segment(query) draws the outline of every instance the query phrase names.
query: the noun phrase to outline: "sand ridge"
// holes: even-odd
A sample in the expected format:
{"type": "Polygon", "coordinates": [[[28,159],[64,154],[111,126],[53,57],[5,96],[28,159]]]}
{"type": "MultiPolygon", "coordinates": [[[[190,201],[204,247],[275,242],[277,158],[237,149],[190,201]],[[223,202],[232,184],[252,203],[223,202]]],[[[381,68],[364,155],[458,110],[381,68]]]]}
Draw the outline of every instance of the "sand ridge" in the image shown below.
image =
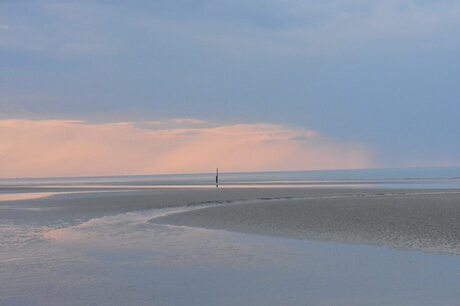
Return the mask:
{"type": "Polygon", "coordinates": [[[448,192],[399,192],[379,193],[369,191],[351,195],[326,195],[307,198],[277,199],[242,202],[237,205],[223,205],[172,215],[154,220],[154,222],[186,226],[208,228],[309,240],[322,240],[362,244],[381,245],[390,247],[456,254],[460,254],[460,193],[454,191],[448,192]]]}

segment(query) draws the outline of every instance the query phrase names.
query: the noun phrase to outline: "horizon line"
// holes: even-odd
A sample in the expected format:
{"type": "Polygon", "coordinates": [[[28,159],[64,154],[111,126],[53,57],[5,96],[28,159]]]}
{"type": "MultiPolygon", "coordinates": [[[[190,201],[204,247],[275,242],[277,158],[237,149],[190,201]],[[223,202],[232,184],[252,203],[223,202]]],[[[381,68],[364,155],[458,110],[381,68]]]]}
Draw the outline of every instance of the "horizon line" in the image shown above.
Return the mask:
{"type": "MultiPolygon", "coordinates": [[[[392,170],[415,169],[437,169],[460,168],[460,165],[454,165],[450,166],[421,166],[383,167],[355,168],[320,169],[290,170],[274,170],[252,171],[223,171],[219,170],[220,174],[257,174],[270,173],[315,172],[347,171],[355,171],[378,170],[392,170]]],[[[123,177],[133,177],[176,176],[185,175],[183,176],[194,175],[198,175],[215,174],[215,172],[185,172],[179,173],[168,173],[146,174],[130,174],[108,175],[71,176],[28,177],[12,177],[0,178],[0,181],[15,180],[30,180],[53,179],[89,179],[123,177]]]]}

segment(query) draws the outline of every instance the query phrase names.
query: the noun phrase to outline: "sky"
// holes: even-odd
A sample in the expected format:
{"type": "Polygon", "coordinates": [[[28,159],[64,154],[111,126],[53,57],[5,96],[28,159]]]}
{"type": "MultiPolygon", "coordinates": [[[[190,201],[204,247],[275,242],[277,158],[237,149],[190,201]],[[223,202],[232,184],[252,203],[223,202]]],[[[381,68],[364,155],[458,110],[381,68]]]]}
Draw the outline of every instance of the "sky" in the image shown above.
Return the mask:
{"type": "Polygon", "coordinates": [[[460,100],[460,1],[398,0],[376,1],[352,0],[251,0],[85,1],[15,1],[5,0],[0,3],[0,177],[142,174],[194,172],[209,172],[217,166],[228,171],[296,170],[383,167],[460,166],[460,100]]]}

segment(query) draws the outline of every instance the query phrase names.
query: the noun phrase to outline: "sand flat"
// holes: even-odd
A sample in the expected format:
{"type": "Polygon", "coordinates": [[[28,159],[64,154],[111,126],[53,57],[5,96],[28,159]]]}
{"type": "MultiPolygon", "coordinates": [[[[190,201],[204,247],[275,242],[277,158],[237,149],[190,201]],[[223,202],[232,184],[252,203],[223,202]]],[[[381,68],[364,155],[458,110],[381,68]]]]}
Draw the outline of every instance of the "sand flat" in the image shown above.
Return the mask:
{"type": "Polygon", "coordinates": [[[207,205],[211,207],[157,219],[152,222],[216,229],[309,240],[321,240],[386,246],[455,254],[460,254],[460,190],[383,189],[335,188],[271,188],[218,189],[212,188],[190,189],[120,190],[102,190],[98,192],[83,191],[76,188],[74,194],[70,189],[64,194],[33,200],[2,202],[0,220],[22,224],[29,223],[46,225],[64,223],[74,224],[95,218],[134,211],[187,206],[207,205]]]}
{"type": "Polygon", "coordinates": [[[268,199],[237,204],[217,206],[173,215],[153,220],[156,222],[195,227],[200,227],[308,240],[322,240],[360,244],[382,245],[397,248],[422,250],[427,251],[460,254],[460,194],[454,191],[444,192],[419,191],[415,192],[388,191],[382,192],[369,190],[356,192],[355,195],[349,193],[339,194],[335,191],[331,193],[323,190],[323,195],[317,195],[309,198],[275,199],[268,199]]]}
{"type": "MultiPolygon", "coordinates": [[[[189,206],[208,204],[215,205],[230,203],[237,201],[246,201],[283,198],[299,198],[329,195],[353,195],[368,191],[351,188],[347,189],[333,188],[329,189],[319,188],[255,188],[233,189],[220,188],[184,189],[122,190],[102,189],[89,191],[85,189],[68,187],[62,194],[40,199],[32,199],[20,201],[5,201],[0,204],[3,208],[0,219],[7,219],[16,222],[23,222],[44,223],[58,221],[72,222],[77,219],[83,221],[97,217],[147,209],[158,209],[170,207],[189,206]],[[28,211],[20,208],[33,208],[35,212],[28,211]],[[47,208],[53,208],[52,212],[47,208]]],[[[16,187],[3,187],[2,192],[7,194],[15,191],[18,195],[23,194],[36,193],[37,188],[24,187],[18,191],[16,187]]],[[[57,191],[52,188],[40,188],[41,192],[45,194],[57,191]]]]}
{"type": "Polygon", "coordinates": [[[111,191],[98,193],[73,193],[32,200],[2,202],[0,212],[0,304],[7,305],[262,305],[458,305],[459,262],[460,256],[419,252],[402,252],[389,248],[373,247],[365,244],[393,244],[399,233],[409,232],[402,241],[428,241],[426,246],[453,253],[458,236],[456,232],[459,190],[376,190],[351,188],[339,189],[318,188],[280,189],[247,188],[242,190],[228,189],[111,191]],[[398,220],[407,221],[409,217],[418,222],[416,226],[403,228],[398,220]],[[341,240],[336,237],[345,237],[346,244],[311,240],[341,240]],[[377,239],[380,235],[388,238],[383,243],[377,239]],[[170,225],[174,220],[187,226],[170,225]],[[428,240],[416,239],[427,234],[428,240]],[[447,232],[455,233],[449,239],[447,232]]]}

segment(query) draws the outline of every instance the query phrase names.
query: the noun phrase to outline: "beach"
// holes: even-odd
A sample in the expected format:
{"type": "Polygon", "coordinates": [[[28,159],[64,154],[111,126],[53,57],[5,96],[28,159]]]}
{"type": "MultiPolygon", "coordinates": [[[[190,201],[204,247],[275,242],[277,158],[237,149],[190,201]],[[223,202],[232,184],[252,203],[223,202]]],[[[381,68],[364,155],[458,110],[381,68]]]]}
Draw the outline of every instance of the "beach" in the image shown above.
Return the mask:
{"type": "Polygon", "coordinates": [[[314,1],[310,0],[240,1],[123,1],[83,0],[0,1],[0,306],[434,306],[460,306],[460,138],[456,135],[460,128],[460,1],[314,1]]]}
{"type": "Polygon", "coordinates": [[[93,218],[141,210],[181,207],[206,206],[201,209],[175,214],[151,221],[157,223],[223,230],[307,240],[321,240],[359,244],[381,245],[389,247],[447,253],[460,254],[460,226],[457,222],[460,218],[460,190],[453,189],[449,190],[425,189],[409,190],[341,188],[271,188],[230,189],[171,189],[112,191],[103,192],[99,191],[62,194],[44,198],[20,201],[3,201],[1,218],[47,225],[62,222],[71,223],[82,222],[93,218]]]}
{"type": "Polygon", "coordinates": [[[419,190],[415,191],[367,190],[357,190],[353,193],[322,190],[322,194],[284,199],[268,198],[264,200],[238,203],[234,205],[217,206],[164,217],[154,221],[170,224],[201,227],[308,240],[321,240],[359,244],[381,245],[389,247],[460,254],[460,191],[449,191],[419,190]]]}
{"type": "Polygon", "coordinates": [[[303,305],[307,304],[322,305],[456,305],[459,298],[457,285],[460,281],[460,227],[456,221],[460,218],[460,189],[406,189],[347,187],[272,188],[248,186],[244,188],[105,188],[71,187],[24,187],[2,187],[1,194],[54,192],[58,194],[12,201],[0,201],[1,246],[0,257],[0,305],[303,305]]]}

